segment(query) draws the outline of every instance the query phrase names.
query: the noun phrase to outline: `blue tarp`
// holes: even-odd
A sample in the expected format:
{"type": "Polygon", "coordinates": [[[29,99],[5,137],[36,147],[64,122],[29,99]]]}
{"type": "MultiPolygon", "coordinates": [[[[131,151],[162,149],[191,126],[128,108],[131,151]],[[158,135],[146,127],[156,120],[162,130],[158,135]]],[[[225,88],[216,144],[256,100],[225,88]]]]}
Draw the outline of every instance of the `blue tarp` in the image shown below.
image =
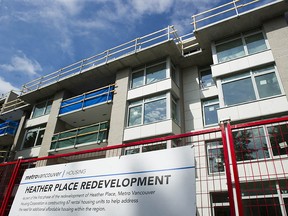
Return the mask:
{"type": "Polygon", "coordinates": [[[0,124],[0,135],[8,134],[13,135],[15,134],[18,127],[18,125],[19,123],[14,121],[8,120],[6,121],[5,122],[0,124]]]}
{"type": "Polygon", "coordinates": [[[105,88],[91,93],[79,96],[76,97],[68,100],[62,101],[60,109],[59,114],[63,114],[69,112],[77,110],[90,106],[98,104],[112,100],[114,92],[110,92],[114,90],[114,86],[110,86],[110,87],[105,88]]]}

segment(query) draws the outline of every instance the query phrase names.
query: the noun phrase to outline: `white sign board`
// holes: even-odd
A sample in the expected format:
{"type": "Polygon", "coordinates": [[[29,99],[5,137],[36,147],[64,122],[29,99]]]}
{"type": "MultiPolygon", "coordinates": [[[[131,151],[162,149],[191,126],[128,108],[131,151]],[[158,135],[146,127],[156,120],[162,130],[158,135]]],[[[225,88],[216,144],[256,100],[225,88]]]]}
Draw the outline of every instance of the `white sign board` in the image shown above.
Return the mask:
{"type": "Polygon", "coordinates": [[[24,174],[20,184],[9,215],[12,216],[64,216],[79,215],[88,216],[92,215],[107,216],[158,216],[162,215],[177,216],[195,215],[196,210],[195,179],[195,169],[193,148],[190,146],[175,148],[125,156],[93,160],[27,169],[24,174]]]}

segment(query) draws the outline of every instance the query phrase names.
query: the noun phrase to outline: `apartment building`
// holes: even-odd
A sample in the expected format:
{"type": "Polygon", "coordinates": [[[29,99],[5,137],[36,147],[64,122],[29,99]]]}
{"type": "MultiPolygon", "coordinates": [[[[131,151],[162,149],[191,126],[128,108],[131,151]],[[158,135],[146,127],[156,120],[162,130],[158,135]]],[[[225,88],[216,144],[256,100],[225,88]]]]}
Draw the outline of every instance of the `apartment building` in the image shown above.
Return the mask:
{"type": "MultiPolygon", "coordinates": [[[[235,7],[235,1],[216,9],[224,12],[230,6],[227,17],[217,16],[217,11],[212,10],[193,17],[194,32],[181,38],[172,26],[158,31],[78,62],[23,85],[20,96],[12,91],[1,98],[0,150],[2,162],[15,160],[20,157],[25,158],[35,158],[115,145],[170,135],[175,135],[217,127],[221,121],[236,124],[287,116],[288,112],[288,1],[278,0],[249,10],[250,4],[235,7]],[[210,12],[214,13],[209,24],[210,12]]],[[[246,162],[265,168],[272,166],[266,159],[275,160],[281,158],[282,166],[288,165],[288,131],[287,122],[279,126],[271,125],[254,127],[247,130],[233,130],[235,146],[245,136],[254,136],[248,147],[250,151],[238,150],[236,156],[241,184],[241,176],[247,171],[246,162]],[[273,132],[281,141],[266,139],[273,132]]],[[[201,206],[200,200],[205,199],[205,205],[210,206],[197,212],[201,215],[229,215],[229,207],[227,186],[219,180],[225,178],[223,147],[220,132],[210,140],[198,142],[198,151],[207,157],[196,158],[196,164],[207,163],[205,174],[200,181],[196,179],[196,188],[201,188],[201,181],[209,182],[212,178],[216,185],[212,191],[208,191],[197,196],[197,206],[201,206]]],[[[287,181],[288,172],[278,173],[277,179],[261,178],[261,184],[270,189],[262,193],[252,195],[266,197],[264,210],[259,212],[261,199],[257,200],[257,209],[250,208],[250,213],[244,211],[244,215],[270,214],[287,215],[288,210],[287,181]]],[[[120,154],[132,154],[175,147],[179,144],[173,140],[141,147],[125,148],[120,154]]],[[[253,199],[249,193],[249,199],[245,199],[245,188],[254,188],[258,178],[256,174],[252,179],[242,179],[246,184],[242,188],[243,205],[248,201],[253,206],[253,199]]],[[[111,156],[104,153],[93,157],[100,158],[111,156]]],[[[54,159],[47,163],[61,163],[61,159],[54,159]]],[[[93,158],[83,158],[75,157],[75,161],[93,158]]]]}

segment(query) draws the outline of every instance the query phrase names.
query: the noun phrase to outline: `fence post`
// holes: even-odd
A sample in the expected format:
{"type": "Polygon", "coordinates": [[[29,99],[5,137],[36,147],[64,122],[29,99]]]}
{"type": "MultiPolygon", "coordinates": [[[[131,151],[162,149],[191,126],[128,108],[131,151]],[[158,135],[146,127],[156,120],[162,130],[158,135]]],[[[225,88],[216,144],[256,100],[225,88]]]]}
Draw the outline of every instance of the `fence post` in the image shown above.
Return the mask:
{"type": "Polygon", "coordinates": [[[225,164],[227,179],[228,192],[229,196],[230,207],[232,207],[230,210],[231,215],[243,216],[243,209],[241,193],[239,178],[237,164],[233,138],[231,126],[229,120],[226,120],[221,123],[221,129],[223,144],[223,150],[224,154],[225,164]],[[234,208],[234,214],[232,211],[234,208]]]}
{"type": "Polygon", "coordinates": [[[223,147],[224,158],[225,170],[226,174],[228,191],[230,208],[230,212],[231,216],[235,216],[236,215],[235,210],[235,205],[233,197],[233,190],[231,174],[230,167],[230,162],[228,150],[227,138],[226,133],[225,124],[223,121],[220,126],[221,127],[221,131],[223,147]]]}
{"type": "Polygon", "coordinates": [[[238,214],[239,216],[243,216],[243,211],[242,198],[240,184],[238,170],[236,158],[236,155],[234,145],[234,141],[231,127],[230,122],[227,122],[226,129],[226,130],[228,137],[230,150],[232,166],[233,170],[234,181],[234,185],[236,194],[237,204],[238,214]]]}
{"type": "Polygon", "coordinates": [[[11,176],[7,189],[5,196],[3,200],[2,205],[0,211],[0,216],[4,216],[5,214],[6,209],[8,205],[9,200],[11,197],[13,191],[14,185],[15,187],[15,182],[18,175],[21,163],[21,159],[19,159],[16,163],[11,176]]]}

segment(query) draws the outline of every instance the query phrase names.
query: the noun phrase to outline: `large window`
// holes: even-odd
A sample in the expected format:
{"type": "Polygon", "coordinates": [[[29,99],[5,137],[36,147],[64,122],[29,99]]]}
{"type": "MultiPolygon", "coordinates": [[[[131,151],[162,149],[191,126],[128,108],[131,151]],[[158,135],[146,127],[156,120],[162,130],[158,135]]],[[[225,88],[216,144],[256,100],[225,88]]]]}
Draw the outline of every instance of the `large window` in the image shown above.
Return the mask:
{"type": "Polygon", "coordinates": [[[138,69],[132,72],[131,80],[131,84],[130,87],[133,88],[139,87],[144,85],[152,83],[157,82],[164,79],[168,77],[166,67],[167,69],[166,62],[165,60],[164,62],[158,63],[157,64],[149,65],[143,68],[138,69]]]}
{"type": "Polygon", "coordinates": [[[207,141],[206,143],[207,153],[207,157],[209,169],[209,173],[216,173],[223,172],[224,170],[224,158],[222,141],[220,140],[215,140],[213,141],[207,141]]]}
{"type": "Polygon", "coordinates": [[[45,115],[49,114],[51,110],[52,103],[52,99],[51,99],[44,101],[35,105],[32,113],[32,117],[30,118],[35,118],[45,115]]]}
{"type": "Polygon", "coordinates": [[[217,110],[219,107],[219,101],[217,97],[216,99],[212,99],[203,101],[203,106],[204,124],[205,126],[212,125],[214,125],[218,123],[218,119],[217,110]]]}
{"type": "Polygon", "coordinates": [[[22,148],[30,148],[32,147],[41,145],[43,138],[45,130],[45,125],[41,125],[41,126],[29,129],[26,132],[22,148]]]}
{"type": "Polygon", "coordinates": [[[139,101],[131,102],[128,109],[128,126],[132,126],[144,124],[147,124],[160,121],[167,119],[167,113],[166,94],[158,96],[157,96],[140,100],[139,101]]]}
{"type": "Polygon", "coordinates": [[[218,63],[224,62],[229,60],[234,59],[241,57],[245,55],[257,53],[267,49],[267,46],[262,32],[257,32],[255,33],[245,34],[231,39],[216,43],[216,49],[218,61],[218,63]]]}
{"type": "Polygon", "coordinates": [[[274,66],[268,66],[252,70],[246,72],[223,78],[221,82],[224,100],[224,104],[228,106],[230,105],[242,103],[273,96],[281,94],[281,90],[278,81],[274,66]]]}
{"type": "Polygon", "coordinates": [[[269,158],[270,157],[265,133],[263,127],[256,127],[258,128],[253,128],[235,131],[233,133],[234,145],[236,157],[236,160],[238,161],[253,160],[258,159],[269,158]]]}

